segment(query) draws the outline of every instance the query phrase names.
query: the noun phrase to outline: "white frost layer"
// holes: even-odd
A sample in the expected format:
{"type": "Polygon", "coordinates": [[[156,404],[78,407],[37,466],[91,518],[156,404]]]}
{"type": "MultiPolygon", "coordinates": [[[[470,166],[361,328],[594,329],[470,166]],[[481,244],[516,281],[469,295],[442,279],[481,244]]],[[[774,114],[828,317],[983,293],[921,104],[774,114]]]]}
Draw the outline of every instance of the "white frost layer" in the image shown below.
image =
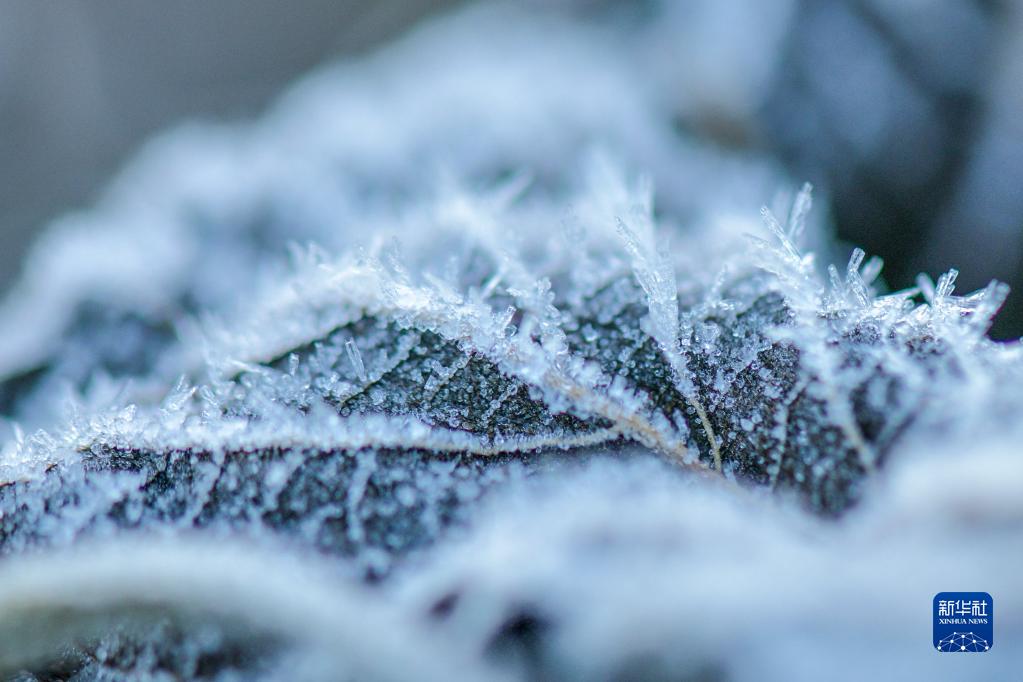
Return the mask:
{"type": "Polygon", "coordinates": [[[29,558],[7,564],[0,571],[0,670],[9,671],[44,660],[58,648],[103,633],[110,624],[125,618],[154,619],[167,614],[189,621],[214,621],[242,634],[258,633],[275,637],[304,657],[301,668],[278,671],[278,675],[327,680],[347,678],[393,680],[416,679],[447,680],[456,678],[505,679],[494,670],[472,659],[458,644],[433,635],[402,612],[373,599],[360,585],[343,583],[322,563],[311,557],[299,559],[268,550],[208,541],[199,537],[168,542],[133,539],[81,548],[61,555],[29,558]]]}
{"type": "Polygon", "coordinates": [[[214,546],[186,538],[152,545],[128,542],[6,562],[0,585],[0,661],[23,662],[55,640],[25,640],[26,628],[54,613],[71,614],[65,629],[44,628],[41,632],[54,639],[90,631],[90,616],[121,616],[146,608],[187,618],[239,624],[276,636],[300,653],[314,680],[342,669],[389,680],[449,675],[500,680],[502,672],[476,659],[507,617],[524,611],[550,625],[548,664],[567,679],[591,679],[639,662],[676,672],[718,671],[735,680],[818,680],[822,674],[834,680],[997,679],[1023,664],[1023,652],[1011,644],[1023,635],[1023,597],[1017,588],[1023,557],[1023,471],[1010,440],[985,442],[981,461],[966,461],[956,448],[898,466],[869,505],[837,525],[812,520],[766,496],[746,496],[676,476],[659,464],[598,461],[577,474],[524,484],[495,499],[467,538],[435,551],[422,566],[381,590],[339,583],[318,562],[267,556],[265,549],[214,546]],[[994,648],[982,656],[953,657],[936,654],[930,647],[931,600],[938,591],[980,589],[995,596],[994,648]],[[435,604],[454,595],[452,609],[441,619],[428,615],[435,604]]]}

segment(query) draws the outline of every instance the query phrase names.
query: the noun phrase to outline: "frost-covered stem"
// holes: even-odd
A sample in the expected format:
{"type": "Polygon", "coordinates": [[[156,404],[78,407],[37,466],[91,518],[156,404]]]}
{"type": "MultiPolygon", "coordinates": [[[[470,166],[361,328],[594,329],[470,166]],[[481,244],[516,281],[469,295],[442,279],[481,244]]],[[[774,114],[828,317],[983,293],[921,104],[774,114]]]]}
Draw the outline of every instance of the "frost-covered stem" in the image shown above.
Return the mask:
{"type": "Polygon", "coordinates": [[[719,471],[723,473],[723,467],[720,449],[716,436],[706,411],[701,402],[693,396],[687,395],[686,399],[696,411],[709,442],[714,462],[715,468],[719,471]]]}

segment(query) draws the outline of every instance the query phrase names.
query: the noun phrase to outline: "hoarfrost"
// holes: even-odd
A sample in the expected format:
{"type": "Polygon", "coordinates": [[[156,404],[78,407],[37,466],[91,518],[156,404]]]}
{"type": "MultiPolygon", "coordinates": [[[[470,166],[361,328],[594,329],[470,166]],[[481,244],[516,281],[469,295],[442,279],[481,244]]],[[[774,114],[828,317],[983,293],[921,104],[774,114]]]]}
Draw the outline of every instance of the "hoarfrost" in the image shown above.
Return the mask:
{"type": "MultiPolygon", "coordinates": [[[[315,75],[254,126],[174,132],[148,150],[93,210],[55,226],[37,248],[21,283],[0,310],[0,409],[15,422],[0,458],[0,669],[101,679],[232,677],[513,679],[636,676],[818,679],[827,661],[832,679],[862,679],[864,663],[854,640],[894,670],[937,671],[915,627],[934,593],[966,574],[998,596],[1002,614],[1021,607],[1013,589],[1021,542],[1019,427],[1023,365],[1018,344],[994,345],[984,334],[1006,293],[1003,285],[956,297],[954,270],[909,291],[884,293],[880,261],[854,249],[845,269],[819,267],[805,244],[827,241],[807,185],[779,215],[756,204],[790,182],[762,160],[734,156],[683,138],[609,27],[568,25],[500,6],[471,8],[428,27],[379,55],[315,75]],[[790,633],[784,646],[763,639],[778,630],[790,633]]],[[[997,647],[978,664],[994,676],[1021,664],[1019,651],[997,647]]],[[[998,637],[1018,635],[1018,623],[1005,622],[998,637]]]]}

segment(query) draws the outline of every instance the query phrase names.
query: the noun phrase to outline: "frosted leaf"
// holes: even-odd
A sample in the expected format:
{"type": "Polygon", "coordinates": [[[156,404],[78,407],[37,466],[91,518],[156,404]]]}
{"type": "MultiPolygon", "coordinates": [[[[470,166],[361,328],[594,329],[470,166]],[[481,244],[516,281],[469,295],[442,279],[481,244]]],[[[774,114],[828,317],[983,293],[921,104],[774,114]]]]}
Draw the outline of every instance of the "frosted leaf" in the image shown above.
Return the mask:
{"type": "Polygon", "coordinates": [[[118,530],[183,531],[196,527],[216,536],[275,539],[350,558],[353,573],[375,579],[390,573],[395,562],[413,550],[430,544],[452,523],[465,523],[468,508],[490,487],[525,474],[537,464],[510,456],[484,461],[450,453],[416,454],[400,447],[323,451],[298,447],[262,447],[260,458],[251,457],[252,449],[213,453],[197,449],[129,450],[107,446],[86,454],[79,462],[56,465],[42,481],[14,483],[3,489],[0,554],[16,553],[32,547],[60,547],[87,538],[104,537],[118,530]]]}
{"type": "MultiPolygon", "coordinates": [[[[775,648],[759,643],[766,614],[782,614],[800,638],[808,623],[834,626],[835,636],[806,647],[859,669],[847,641],[877,643],[896,669],[908,669],[913,645],[892,651],[893,627],[855,609],[881,583],[851,566],[876,565],[899,622],[912,621],[904,576],[936,575],[935,539],[952,535],[974,554],[1015,560],[1020,541],[1018,430],[1023,364],[1018,344],[996,345],[984,333],[1006,294],[1003,284],[957,296],[954,270],[913,290],[884,293],[879,261],[856,248],[845,266],[818,267],[810,246],[827,237],[806,185],[788,206],[756,213],[756,204],[791,183],[764,161],[709,148],[684,137],[629,56],[624,28],[566,25],[509,8],[470,8],[365,61],[332,68],[304,83],[253,126],[173,132],[131,167],[100,205],[49,232],[0,315],[0,412],[15,419],[0,453],[0,671],[45,670],[63,650],[70,674],[127,680],[161,673],[194,679],[207,664],[224,677],[521,678],[692,677],[711,669],[738,680],[785,669],[775,648]],[[720,596],[705,638],[678,615],[707,593],[720,596]],[[956,491],[950,508],[933,508],[933,491],[956,491]],[[798,587],[805,600],[779,602],[798,587]]],[[[994,572],[992,589],[1011,595],[1012,572],[994,572]]]]}

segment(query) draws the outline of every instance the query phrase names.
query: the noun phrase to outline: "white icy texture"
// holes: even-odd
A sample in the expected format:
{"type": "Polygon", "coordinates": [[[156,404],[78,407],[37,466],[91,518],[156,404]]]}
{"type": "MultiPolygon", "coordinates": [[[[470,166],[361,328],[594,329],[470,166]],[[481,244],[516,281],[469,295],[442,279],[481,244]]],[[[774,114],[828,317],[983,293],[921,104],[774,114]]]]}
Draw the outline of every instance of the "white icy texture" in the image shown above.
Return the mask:
{"type": "Polygon", "coordinates": [[[178,130],[152,143],[95,208],[54,225],[34,251],[22,280],[0,308],[0,379],[19,388],[9,413],[18,422],[0,454],[0,672],[9,672],[126,619],[151,624],[168,615],[227,639],[275,642],[266,678],[506,678],[719,675],[725,679],[995,678],[1019,667],[1022,599],[1018,589],[1023,530],[1023,470],[1018,453],[1023,366],[1018,344],[996,345],[984,335],[1005,294],[1003,285],[957,297],[954,270],[909,292],[882,293],[879,262],[855,250],[846,268],[820,268],[808,247],[827,239],[808,187],[757,215],[759,204],[793,185],[767,161],[728,153],[682,137],[642,58],[613,27],[572,25],[553,15],[485,5],[433,23],[377,55],[315,73],[255,124],[178,130]],[[930,605],[935,591],[982,588],[996,597],[995,646],[977,661],[947,661],[930,650],[930,605]]]}
{"type": "Polygon", "coordinates": [[[0,623],[0,664],[6,671],[28,662],[70,639],[93,636],[125,614],[145,621],[152,612],[168,611],[185,619],[221,621],[237,637],[253,631],[269,634],[307,653],[296,668],[276,670],[271,674],[282,679],[402,679],[447,680],[457,677],[503,677],[470,657],[468,649],[435,635],[402,610],[372,599],[361,586],[339,581],[327,567],[307,557],[300,561],[286,555],[188,538],[172,544],[127,540],[114,545],[86,547],[74,553],[27,560],[4,571],[0,608],[5,617],[0,623]],[[68,574],[65,562],[74,562],[75,570],[68,574]],[[60,614],[59,626],[47,621],[60,614]],[[438,648],[446,649],[444,657],[435,655],[438,648]]]}

